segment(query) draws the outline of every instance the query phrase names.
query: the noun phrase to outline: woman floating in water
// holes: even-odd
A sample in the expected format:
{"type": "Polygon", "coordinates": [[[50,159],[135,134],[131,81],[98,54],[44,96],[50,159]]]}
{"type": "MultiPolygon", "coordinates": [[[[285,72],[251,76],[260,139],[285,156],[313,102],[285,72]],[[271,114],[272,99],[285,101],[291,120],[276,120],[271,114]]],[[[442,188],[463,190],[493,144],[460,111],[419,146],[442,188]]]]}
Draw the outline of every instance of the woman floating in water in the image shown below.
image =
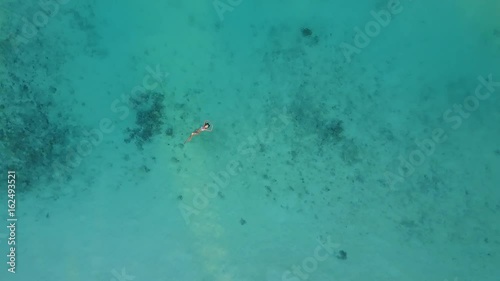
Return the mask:
{"type": "Polygon", "coordinates": [[[212,127],[209,121],[205,121],[203,125],[199,128],[192,132],[188,139],[186,140],[184,144],[190,141],[191,141],[192,138],[197,135],[204,131],[212,132],[212,127]]]}

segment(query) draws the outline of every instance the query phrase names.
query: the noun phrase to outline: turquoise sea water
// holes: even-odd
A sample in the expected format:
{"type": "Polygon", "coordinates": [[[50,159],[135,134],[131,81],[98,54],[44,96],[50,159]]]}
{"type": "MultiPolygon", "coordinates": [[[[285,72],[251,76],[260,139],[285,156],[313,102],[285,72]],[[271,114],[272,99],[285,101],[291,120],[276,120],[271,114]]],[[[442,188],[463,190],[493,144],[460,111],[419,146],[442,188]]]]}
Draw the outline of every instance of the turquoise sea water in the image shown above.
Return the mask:
{"type": "Polygon", "coordinates": [[[371,1],[267,1],[231,0],[209,1],[74,1],[70,0],[24,1],[3,0],[0,5],[0,119],[0,150],[2,178],[0,240],[0,280],[43,281],[249,280],[432,281],[500,280],[500,191],[500,109],[500,1],[447,1],[383,0],[371,1]],[[184,141],[208,119],[213,130],[184,141]],[[15,177],[15,185],[7,185],[9,170],[15,177]]]}

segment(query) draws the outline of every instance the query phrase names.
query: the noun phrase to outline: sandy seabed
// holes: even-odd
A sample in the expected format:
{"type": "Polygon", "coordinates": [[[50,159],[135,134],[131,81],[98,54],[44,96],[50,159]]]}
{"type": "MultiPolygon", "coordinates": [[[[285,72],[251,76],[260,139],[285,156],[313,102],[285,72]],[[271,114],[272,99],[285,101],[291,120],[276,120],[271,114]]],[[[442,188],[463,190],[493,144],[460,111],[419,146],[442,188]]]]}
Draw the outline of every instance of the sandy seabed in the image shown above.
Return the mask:
{"type": "MultiPolygon", "coordinates": [[[[115,280],[122,281],[167,280],[361,280],[458,280],[499,280],[499,216],[500,116],[500,25],[496,1],[439,3],[432,1],[367,1],[352,3],[333,1],[134,1],[109,2],[93,1],[59,1],[37,2],[4,1],[0,6],[1,48],[0,152],[2,172],[16,170],[16,274],[9,272],[9,228],[0,228],[0,248],[4,261],[0,274],[1,280],[115,280]],[[184,143],[185,139],[206,120],[215,128],[184,143]]],[[[0,193],[3,220],[7,226],[7,191],[0,193]]]]}

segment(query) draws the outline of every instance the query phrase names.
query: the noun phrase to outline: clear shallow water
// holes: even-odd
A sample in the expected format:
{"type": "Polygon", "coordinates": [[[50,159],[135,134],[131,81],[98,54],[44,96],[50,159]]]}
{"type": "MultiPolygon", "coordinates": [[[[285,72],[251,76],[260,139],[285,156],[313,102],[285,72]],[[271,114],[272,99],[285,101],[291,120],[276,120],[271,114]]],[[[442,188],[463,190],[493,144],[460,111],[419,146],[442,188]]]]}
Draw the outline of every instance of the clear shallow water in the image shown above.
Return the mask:
{"type": "MultiPolygon", "coordinates": [[[[69,1],[50,4],[2,2],[2,125],[1,140],[2,174],[15,169],[17,178],[16,274],[1,270],[2,280],[449,280],[498,280],[498,194],[500,151],[498,143],[500,24],[495,14],[500,5],[494,1],[476,2],[382,1],[350,4],[333,1],[249,2],[124,1],[119,4],[91,1],[85,4],[69,1]],[[183,144],[191,132],[203,124],[208,119],[214,128],[183,144]],[[39,25],[35,33],[24,19],[39,25]]],[[[9,230],[5,227],[0,233],[1,251],[7,255],[9,230]]],[[[7,206],[7,186],[0,199],[7,206]]]]}

